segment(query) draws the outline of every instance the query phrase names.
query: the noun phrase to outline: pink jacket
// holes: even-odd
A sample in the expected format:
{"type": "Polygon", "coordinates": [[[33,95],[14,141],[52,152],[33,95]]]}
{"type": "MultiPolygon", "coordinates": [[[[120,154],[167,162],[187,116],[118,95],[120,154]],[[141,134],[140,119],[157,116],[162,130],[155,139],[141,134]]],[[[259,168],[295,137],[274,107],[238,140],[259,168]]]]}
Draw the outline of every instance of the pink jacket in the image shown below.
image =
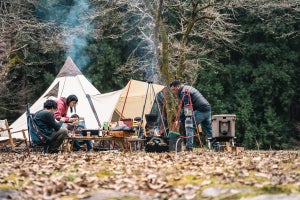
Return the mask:
{"type": "Polygon", "coordinates": [[[66,118],[66,122],[70,121],[69,120],[69,117],[67,115],[68,108],[69,108],[66,101],[66,98],[62,97],[61,97],[57,100],[56,101],[57,105],[57,109],[55,113],[54,112],[54,116],[56,120],[60,120],[63,116],[64,117],[66,118]]]}

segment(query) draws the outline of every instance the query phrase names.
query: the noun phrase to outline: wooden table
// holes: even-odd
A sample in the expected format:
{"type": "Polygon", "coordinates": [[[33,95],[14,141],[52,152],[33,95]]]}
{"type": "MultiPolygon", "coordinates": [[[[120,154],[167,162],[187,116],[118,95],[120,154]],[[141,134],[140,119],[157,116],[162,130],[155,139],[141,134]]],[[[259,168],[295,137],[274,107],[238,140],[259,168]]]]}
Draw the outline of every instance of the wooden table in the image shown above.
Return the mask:
{"type": "Polygon", "coordinates": [[[125,139],[125,144],[127,148],[130,152],[137,150],[143,150],[144,146],[145,139],[136,138],[128,137],[126,138],[125,139]]]}
{"type": "MultiPolygon", "coordinates": [[[[86,140],[105,141],[113,141],[119,144],[120,147],[123,152],[132,152],[133,150],[142,149],[144,141],[144,139],[135,138],[129,137],[123,137],[105,136],[101,137],[97,136],[74,136],[72,137],[66,137],[64,143],[65,144],[72,143],[71,144],[71,150],[73,147],[74,141],[77,140],[86,140]]],[[[64,148],[65,148],[67,146],[64,145],[63,149],[64,148]]]]}

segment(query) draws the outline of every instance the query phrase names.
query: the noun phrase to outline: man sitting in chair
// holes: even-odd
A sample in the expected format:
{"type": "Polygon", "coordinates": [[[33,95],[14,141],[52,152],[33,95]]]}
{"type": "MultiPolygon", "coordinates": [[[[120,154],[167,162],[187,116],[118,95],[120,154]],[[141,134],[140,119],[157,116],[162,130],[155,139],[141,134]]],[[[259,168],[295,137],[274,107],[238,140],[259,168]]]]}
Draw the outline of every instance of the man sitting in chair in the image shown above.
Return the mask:
{"type": "Polygon", "coordinates": [[[49,153],[58,153],[59,151],[58,149],[63,142],[65,138],[66,136],[67,138],[67,129],[65,128],[61,128],[62,124],[65,121],[61,121],[65,118],[63,118],[58,122],[56,121],[54,117],[54,113],[57,109],[57,103],[53,100],[46,100],[44,104],[44,109],[41,110],[35,113],[34,117],[34,121],[37,127],[41,132],[50,137],[49,153]]]}

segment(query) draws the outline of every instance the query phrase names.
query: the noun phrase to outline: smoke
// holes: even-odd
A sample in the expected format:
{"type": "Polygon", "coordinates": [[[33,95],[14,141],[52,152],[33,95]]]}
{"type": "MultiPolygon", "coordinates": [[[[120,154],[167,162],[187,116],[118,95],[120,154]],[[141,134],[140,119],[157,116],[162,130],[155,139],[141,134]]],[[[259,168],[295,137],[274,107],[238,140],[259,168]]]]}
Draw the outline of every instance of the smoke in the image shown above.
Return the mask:
{"type": "Polygon", "coordinates": [[[149,53],[148,58],[146,58],[148,61],[149,67],[147,67],[145,73],[146,71],[146,80],[152,82],[156,83],[160,83],[161,81],[159,72],[157,68],[158,64],[158,59],[156,53],[156,47],[153,40],[148,40],[147,45],[148,45],[149,53]]]}
{"type": "Polygon", "coordinates": [[[83,68],[89,64],[90,60],[88,55],[84,55],[84,51],[88,44],[87,39],[93,29],[91,22],[90,16],[93,16],[94,11],[89,5],[88,0],[60,1],[62,0],[40,0],[37,6],[37,12],[42,20],[48,20],[57,24],[61,27],[63,38],[63,42],[66,48],[66,53],[65,57],[70,56],[77,65],[78,67],[83,68]]]}
{"type": "Polygon", "coordinates": [[[144,76],[144,80],[147,80],[148,82],[161,83],[161,78],[160,73],[158,69],[158,61],[157,48],[155,42],[154,30],[155,24],[155,18],[151,16],[150,12],[146,5],[142,1],[139,5],[139,9],[134,9],[135,7],[131,8],[135,10],[131,13],[133,17],[127,15],[127,19],[128,18],[137,20],[131,23],[134,24],[138,24],[137,29],[134,34],[139,42],[137,46],[138,47],[137,56],[140,67],[145,72],[144,76]]]}

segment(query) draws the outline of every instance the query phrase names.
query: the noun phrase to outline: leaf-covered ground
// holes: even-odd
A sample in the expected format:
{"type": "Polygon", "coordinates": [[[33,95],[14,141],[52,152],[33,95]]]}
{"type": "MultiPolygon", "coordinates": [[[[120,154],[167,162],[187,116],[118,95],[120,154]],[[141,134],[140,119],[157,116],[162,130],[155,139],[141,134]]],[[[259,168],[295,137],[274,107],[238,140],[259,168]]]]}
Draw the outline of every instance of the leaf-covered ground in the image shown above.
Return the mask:
{"type": "Polygon", "coordinates": [[[43,154],[33,153],[29,156],[10,153],[0,153],[0,199],[10,198],[15,199],[153,199],[266,199],[270,198],[269,194],[277,194],[276,198],[285,199],[300,199],[300,151],[245,151],[237,153],[227,152],[213,152],[203,149],[197,149],[192,152],[170,153],[157,153],[135,152],[131,153],[111,152],[43,154]]]}

